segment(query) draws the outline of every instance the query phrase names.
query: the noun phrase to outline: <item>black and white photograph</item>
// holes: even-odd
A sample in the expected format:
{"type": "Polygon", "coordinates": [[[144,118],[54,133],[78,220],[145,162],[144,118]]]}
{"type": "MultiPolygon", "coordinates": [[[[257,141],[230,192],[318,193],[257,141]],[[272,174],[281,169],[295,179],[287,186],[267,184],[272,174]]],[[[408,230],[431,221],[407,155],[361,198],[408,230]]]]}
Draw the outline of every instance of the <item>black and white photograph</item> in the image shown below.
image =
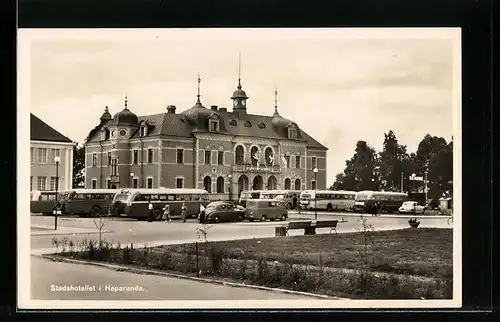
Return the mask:
{"type": "Polygon", "coordinates": [[[460,308],[462,296],[461,225],[461,28],[167,28],[161,29],[19,29],[18,35],[18,102],[18,277],[18,308],[76,309],[353,308],[460,308]]]}

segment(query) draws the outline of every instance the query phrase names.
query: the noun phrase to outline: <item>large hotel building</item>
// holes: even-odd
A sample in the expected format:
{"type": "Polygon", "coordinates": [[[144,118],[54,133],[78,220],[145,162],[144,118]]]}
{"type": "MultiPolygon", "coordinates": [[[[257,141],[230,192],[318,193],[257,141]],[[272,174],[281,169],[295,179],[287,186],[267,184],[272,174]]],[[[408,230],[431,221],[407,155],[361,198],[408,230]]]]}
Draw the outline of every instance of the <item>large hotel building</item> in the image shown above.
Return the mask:
{"type": "Polygon", "coordinates": [[[178,114],[175,106],[169,105],[164,112],[152,115],[138,116],[128,108],[126,97],[123,110],[112,116],[106,107],[98,125],[90,131],[85,144],[85,184],[87,188],[121,188],[125,187],[142,188],[202,188],[213,194],[220,194],[220,198],[236,198],[242,190],[283,189],[326,189],[326,156],[327,148],[299,128],[298,124],[281,116],[275,100],[274,114],[270,116],[251,114],[247,112],[248,97],[242,88],[240,79],[231,99],[233,107],[232,111],[214,106],[207,108],[201,104],[198,79],[198,99],[193,107],[178,114]],[[317,174],[313,172],[314,167],[318,169],[317,174]]]}

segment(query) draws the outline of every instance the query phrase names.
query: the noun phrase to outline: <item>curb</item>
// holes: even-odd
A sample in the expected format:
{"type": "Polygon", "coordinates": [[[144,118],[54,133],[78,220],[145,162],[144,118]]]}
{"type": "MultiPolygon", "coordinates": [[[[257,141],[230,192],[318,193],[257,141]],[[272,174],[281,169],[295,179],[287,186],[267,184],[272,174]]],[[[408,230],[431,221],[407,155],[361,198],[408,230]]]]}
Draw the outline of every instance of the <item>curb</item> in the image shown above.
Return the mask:
{"type": "Polygon", "coordinates": [[[311,293],[277,288],[272,288],[263,286],[244,284],[240,283],[223,281],[219,280],[195,277],[171,273],[125,266],[90,261],[78,260],[66,258],[57,258],[51,255],[39,254],[32,254],[32,256],[36,256],[58,262],[63,262],[86,265],[93,265],[121,272],[128,272],[138,274],[162,276],[171,277],[201,282],[233,287],[246,288],[275,292],[313,297],[321,299],[340,300],[350,300],[350,299],[311,293]]]}

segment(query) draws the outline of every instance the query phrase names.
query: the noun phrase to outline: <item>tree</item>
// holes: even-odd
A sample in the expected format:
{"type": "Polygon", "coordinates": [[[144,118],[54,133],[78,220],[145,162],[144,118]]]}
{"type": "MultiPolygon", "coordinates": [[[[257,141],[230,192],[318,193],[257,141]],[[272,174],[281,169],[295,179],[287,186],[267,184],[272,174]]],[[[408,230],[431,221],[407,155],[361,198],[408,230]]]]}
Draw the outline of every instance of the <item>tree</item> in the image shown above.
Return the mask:
{"type": "Polygon", "coordinates": [[[433,154],[429,161],[428,181],[428,197],[434,199],[440,198],[443,194],[450,195],[452,194],[453,186],[453,142],[450,142],[441,150],[433,154]]]}
{"type": "Polygon", "coordinates": [[[73,155],[73,188],[78,188],[84,185],[85,175],[84,177],[85,165],[85,147],[77,144],[74,146],[73,155]]]}
{"type": "Polygon", "coordinates": [[[375,150],[366,143],[366,141],[358,141],[356,145],[355,153],[351,159],[346,161],[346,167],[343,174],[339,174],[336,176],[336,180],[333,185],[336,189],[343,190],[351,190],[355,191],[364,190],[378,190],[380,185],[378,179],[377,168],[379,163],[375,150]]]}
{"type": "Polygon", "coordinates": [[[345,178],[346,178],[344,173],[339,173],[336,175],[336,179],[335,181],[329,189],[330,190],[344,190],[344,188],[343,187],[345,178]]]}
{"type": "Polygon", "coordinates": [[[416,154],[415,163],[416,168],[415,172],[421,174],[425,172],[426,166],[429,162],[433,155],[446,148],[447,147],[447,143],[445,139],[441,137],[432,136],[428,133],[420,143],[419,143],[416,154]]]}
{"type": "Polygon", "coordinates": [[[388,133],[384,133],[385,139],[384,137],[383,151],[379,153],[380,163],[380,169],[381,189],[392,191],[401,191],[401,176],[402,172],[404,177],[404,163],[408,158],[406,150],[406,146],[399,144],[394,132],[391,129],[388,133]]]}

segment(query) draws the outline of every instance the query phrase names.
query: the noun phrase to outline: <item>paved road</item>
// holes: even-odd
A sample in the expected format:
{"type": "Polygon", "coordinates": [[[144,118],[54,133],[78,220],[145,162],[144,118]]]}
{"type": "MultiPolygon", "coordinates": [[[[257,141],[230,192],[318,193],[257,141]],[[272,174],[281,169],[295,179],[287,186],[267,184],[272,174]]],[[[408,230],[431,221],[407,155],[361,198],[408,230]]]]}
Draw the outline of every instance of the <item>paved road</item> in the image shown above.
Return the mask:
{"type": "Polygon", "coordinates": [[[95,266],[56,262],[37,257],[31,255],[31,298],[35,300],[258,300],[315,299],[307,296],[253,289],[225,286],[183,279],[160,276],[134,274],[126,272],[119,272],[109,269],[95,266]],[[70,286],[82,286],[83,291],[58,291],[55,287],[61,287],[65,285],[70,286]],[[132,287],[132,288],[119,290],[120,286],[132,287]]]}
{"type": "MultiPolygon", "coordinates": [[[[158,222],[148,222],[115,218],[105,219],[105,229],[111,232],[103,234],[106,238],[115,242],[142,244],[168,240],[177,241],[193,242],[198,238],[196,230],[202,226],[196,220],[192,219],[185,223],[175,220],[170,223],[158,222]]],[[[279,222],[258,222],[224,223],[211,225],[208,231],[208,239],[260,238],[275,236],[275,226],[284,224],[279,222]]],[[[337,229],[338,233],[355,231],[361,228],[359,217],[351,214],[326,214],[320,213],[317,220],[332,219],[344,220],[347,222],[339,222],[337,229]]],[[[376,217],[366,216],[367,222],[376,230],[382,230],[408,228],[407,218],[398,218],[376,217]]],[[[91,218],[63,217],[59,219],[59,226],[87,228],[95,228],[94,222],[91,218]]],[[[446,218],[430,217],[421,219],[420,227],[434,227],[449,228],[446,218]]],[[[52,235],[44,236],[31,236],[31,249],[52,247],[52,235]]],[[[53,217],[36,216],[32,215],[31,220],[32,224],[45,225],[53,225],[53,217]]],[[[314,214],[297,214],[291,213],[289,220],[314,219],[314,214]]],[[[90,236],[83,234],[78,235],[57,236],[58,240],[65,237],[76,242],[90,236]]],[[[290,231],[290,235],[296,235],[303,234],[303,230],[290,231]]],[[[317,229],[317,233],[328,233],[329,229],[317,229]]],[[[89,234],[93,238],[97,238],[98,234],[89,234]]]]}

